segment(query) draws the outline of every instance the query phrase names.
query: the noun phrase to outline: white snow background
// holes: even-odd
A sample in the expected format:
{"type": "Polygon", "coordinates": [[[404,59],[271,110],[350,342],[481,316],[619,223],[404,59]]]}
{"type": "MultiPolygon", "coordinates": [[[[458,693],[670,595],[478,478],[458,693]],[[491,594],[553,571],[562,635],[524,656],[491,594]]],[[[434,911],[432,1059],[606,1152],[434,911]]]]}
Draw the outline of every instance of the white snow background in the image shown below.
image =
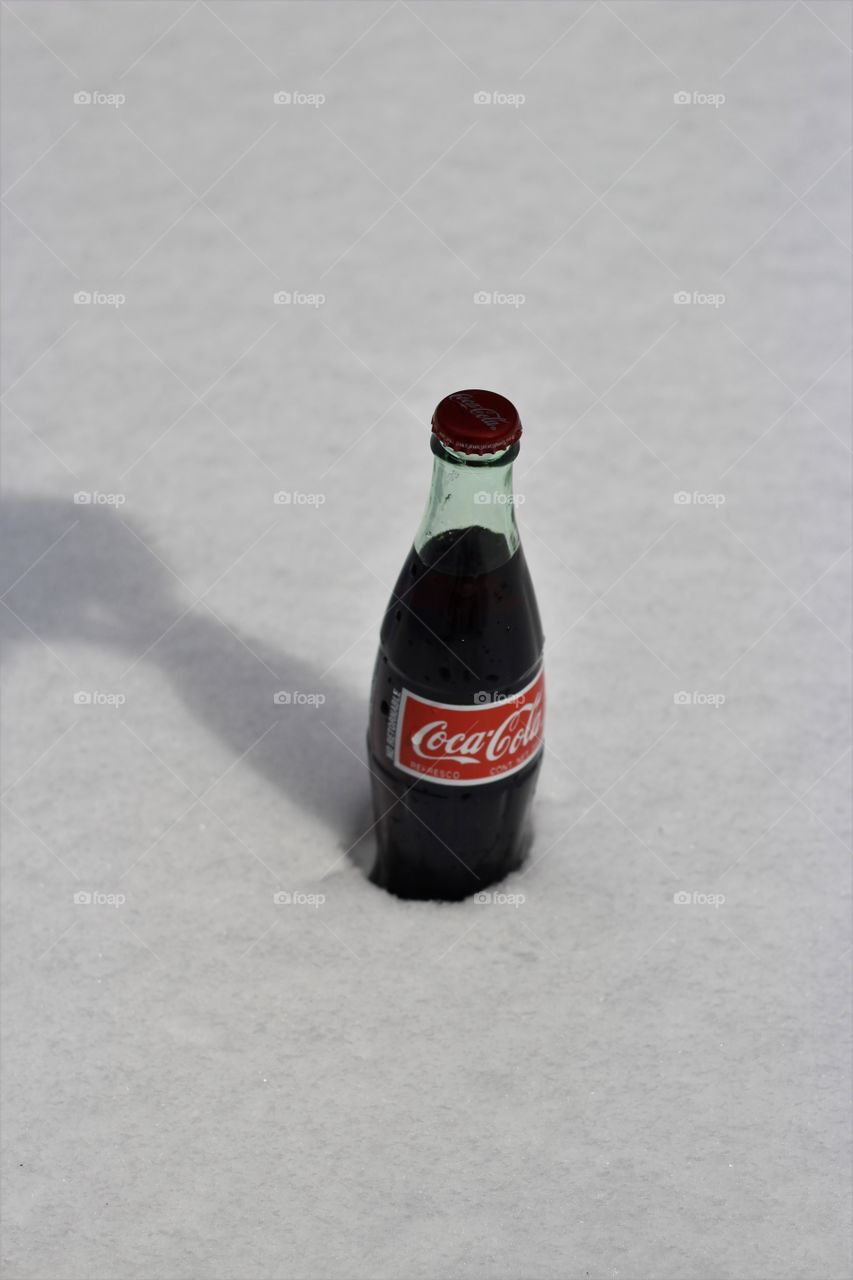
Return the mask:
{"type": "Polygon", "coordinates": [[[6,1266],[10,1277],[249,1280],[842,1278],[849,1256],[850,7],[847,3],[10,3],[5,4],[5,790],[6,1266]],[[548,725],[531,863],[502,887],[523,903],[403,904],[372,887],[364,718],[379,621],[429,488],[428,419],[441,396],[465,386],[496,389],[516,402],[526,428],[516,472],[522,534],[547,633],[548,725]],[[276,691],[323,694],[325,703],[274,704],[276,691]],[[325,898],[277,905],[276,892],[325,898]],[[79,291],[126,299],[75,303],[79,291]]]}

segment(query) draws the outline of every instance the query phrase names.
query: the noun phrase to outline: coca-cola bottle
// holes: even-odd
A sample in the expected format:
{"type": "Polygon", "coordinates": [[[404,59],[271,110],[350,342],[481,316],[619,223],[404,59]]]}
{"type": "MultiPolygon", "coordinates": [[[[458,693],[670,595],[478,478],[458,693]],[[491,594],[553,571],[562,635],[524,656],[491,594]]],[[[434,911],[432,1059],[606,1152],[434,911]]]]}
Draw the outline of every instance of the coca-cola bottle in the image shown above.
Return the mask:
{"type": "Polygon", "coordinates": [[[541,622],[516,523],[511,471],[522,429],[515,406],[497,393],[469,389],[442,399],[432,419],[433,481],[425,513],[384,615],[372,688],[368,746],[378,847],[372,881],[403,898],[458,900],[481,891],[521,865],[529,842],[529,813],[542,758],[544,705],[541,622]]]}

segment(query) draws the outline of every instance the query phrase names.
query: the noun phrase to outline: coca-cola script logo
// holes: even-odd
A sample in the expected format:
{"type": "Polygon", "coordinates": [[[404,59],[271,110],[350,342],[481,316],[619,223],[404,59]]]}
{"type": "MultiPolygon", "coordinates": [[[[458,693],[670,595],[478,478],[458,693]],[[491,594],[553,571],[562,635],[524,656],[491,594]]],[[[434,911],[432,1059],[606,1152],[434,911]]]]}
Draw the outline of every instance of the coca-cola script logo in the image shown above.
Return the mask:
{"type": "Polygon", "coordinates": [[[399,769],[414,776],[429,778],[446,785],[467,786],[486,783],[511,775],[528,763],[542,746],[544,715],[544,674],[541,669],[534,681],[518,693],[486,705],[471,707],[447,704],[421,698],[407,690],[403,691],[398,715],[394,762],[399,769]]]}

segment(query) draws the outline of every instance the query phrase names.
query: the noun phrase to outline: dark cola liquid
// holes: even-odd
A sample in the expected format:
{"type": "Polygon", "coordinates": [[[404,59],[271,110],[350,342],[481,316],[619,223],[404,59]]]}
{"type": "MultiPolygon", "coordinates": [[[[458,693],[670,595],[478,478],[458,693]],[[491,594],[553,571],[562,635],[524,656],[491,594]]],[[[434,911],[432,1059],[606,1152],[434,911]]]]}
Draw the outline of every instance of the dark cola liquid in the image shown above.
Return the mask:
{"type": "Polygon", "coordinates": [[[387,754],[389,715],[402,690],[442,703],[471,707],[488,696],[518,693],[532,681],[541,663],[543,632],[529,574],[521,547],[508,559],[505,537],[477,527],[444,533],[427,544],[420,555],[413,549],[400,574],[383,621],[372,690],[368,746],[379,852],[371,878],[378,885],[404,898],[459,900],[486,888],[520,866],[527,852],[529,813],[541,762],[541,750],[527,765],[503,779],[467,786],[447,786],[398,771],[387,754]]]}

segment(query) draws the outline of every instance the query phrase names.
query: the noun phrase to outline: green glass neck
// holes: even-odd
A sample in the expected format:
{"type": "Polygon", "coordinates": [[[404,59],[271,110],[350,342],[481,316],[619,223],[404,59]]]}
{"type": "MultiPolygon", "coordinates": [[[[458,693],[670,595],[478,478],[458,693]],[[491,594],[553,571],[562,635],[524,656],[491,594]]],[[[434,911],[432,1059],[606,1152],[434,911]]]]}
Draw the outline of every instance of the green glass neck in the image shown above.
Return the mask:
{"type": "Polygon", "coordinates": [[[455,531],[470,529],[486,530],[496,536],[488,540],[491,550],[490,558],[498,562],[483,567],[491,569],[511,558],[518,548],[520,540],[515,518],[515,500],[513,492],[512,465],[520,450],[517,443],[499,453],[476,458],[455,453],[444,446],[433,435],[430,445],[435,456],[431,489],[425,512],[414,541],[415,551],[420,555],[433,540],[455,531]]]}

